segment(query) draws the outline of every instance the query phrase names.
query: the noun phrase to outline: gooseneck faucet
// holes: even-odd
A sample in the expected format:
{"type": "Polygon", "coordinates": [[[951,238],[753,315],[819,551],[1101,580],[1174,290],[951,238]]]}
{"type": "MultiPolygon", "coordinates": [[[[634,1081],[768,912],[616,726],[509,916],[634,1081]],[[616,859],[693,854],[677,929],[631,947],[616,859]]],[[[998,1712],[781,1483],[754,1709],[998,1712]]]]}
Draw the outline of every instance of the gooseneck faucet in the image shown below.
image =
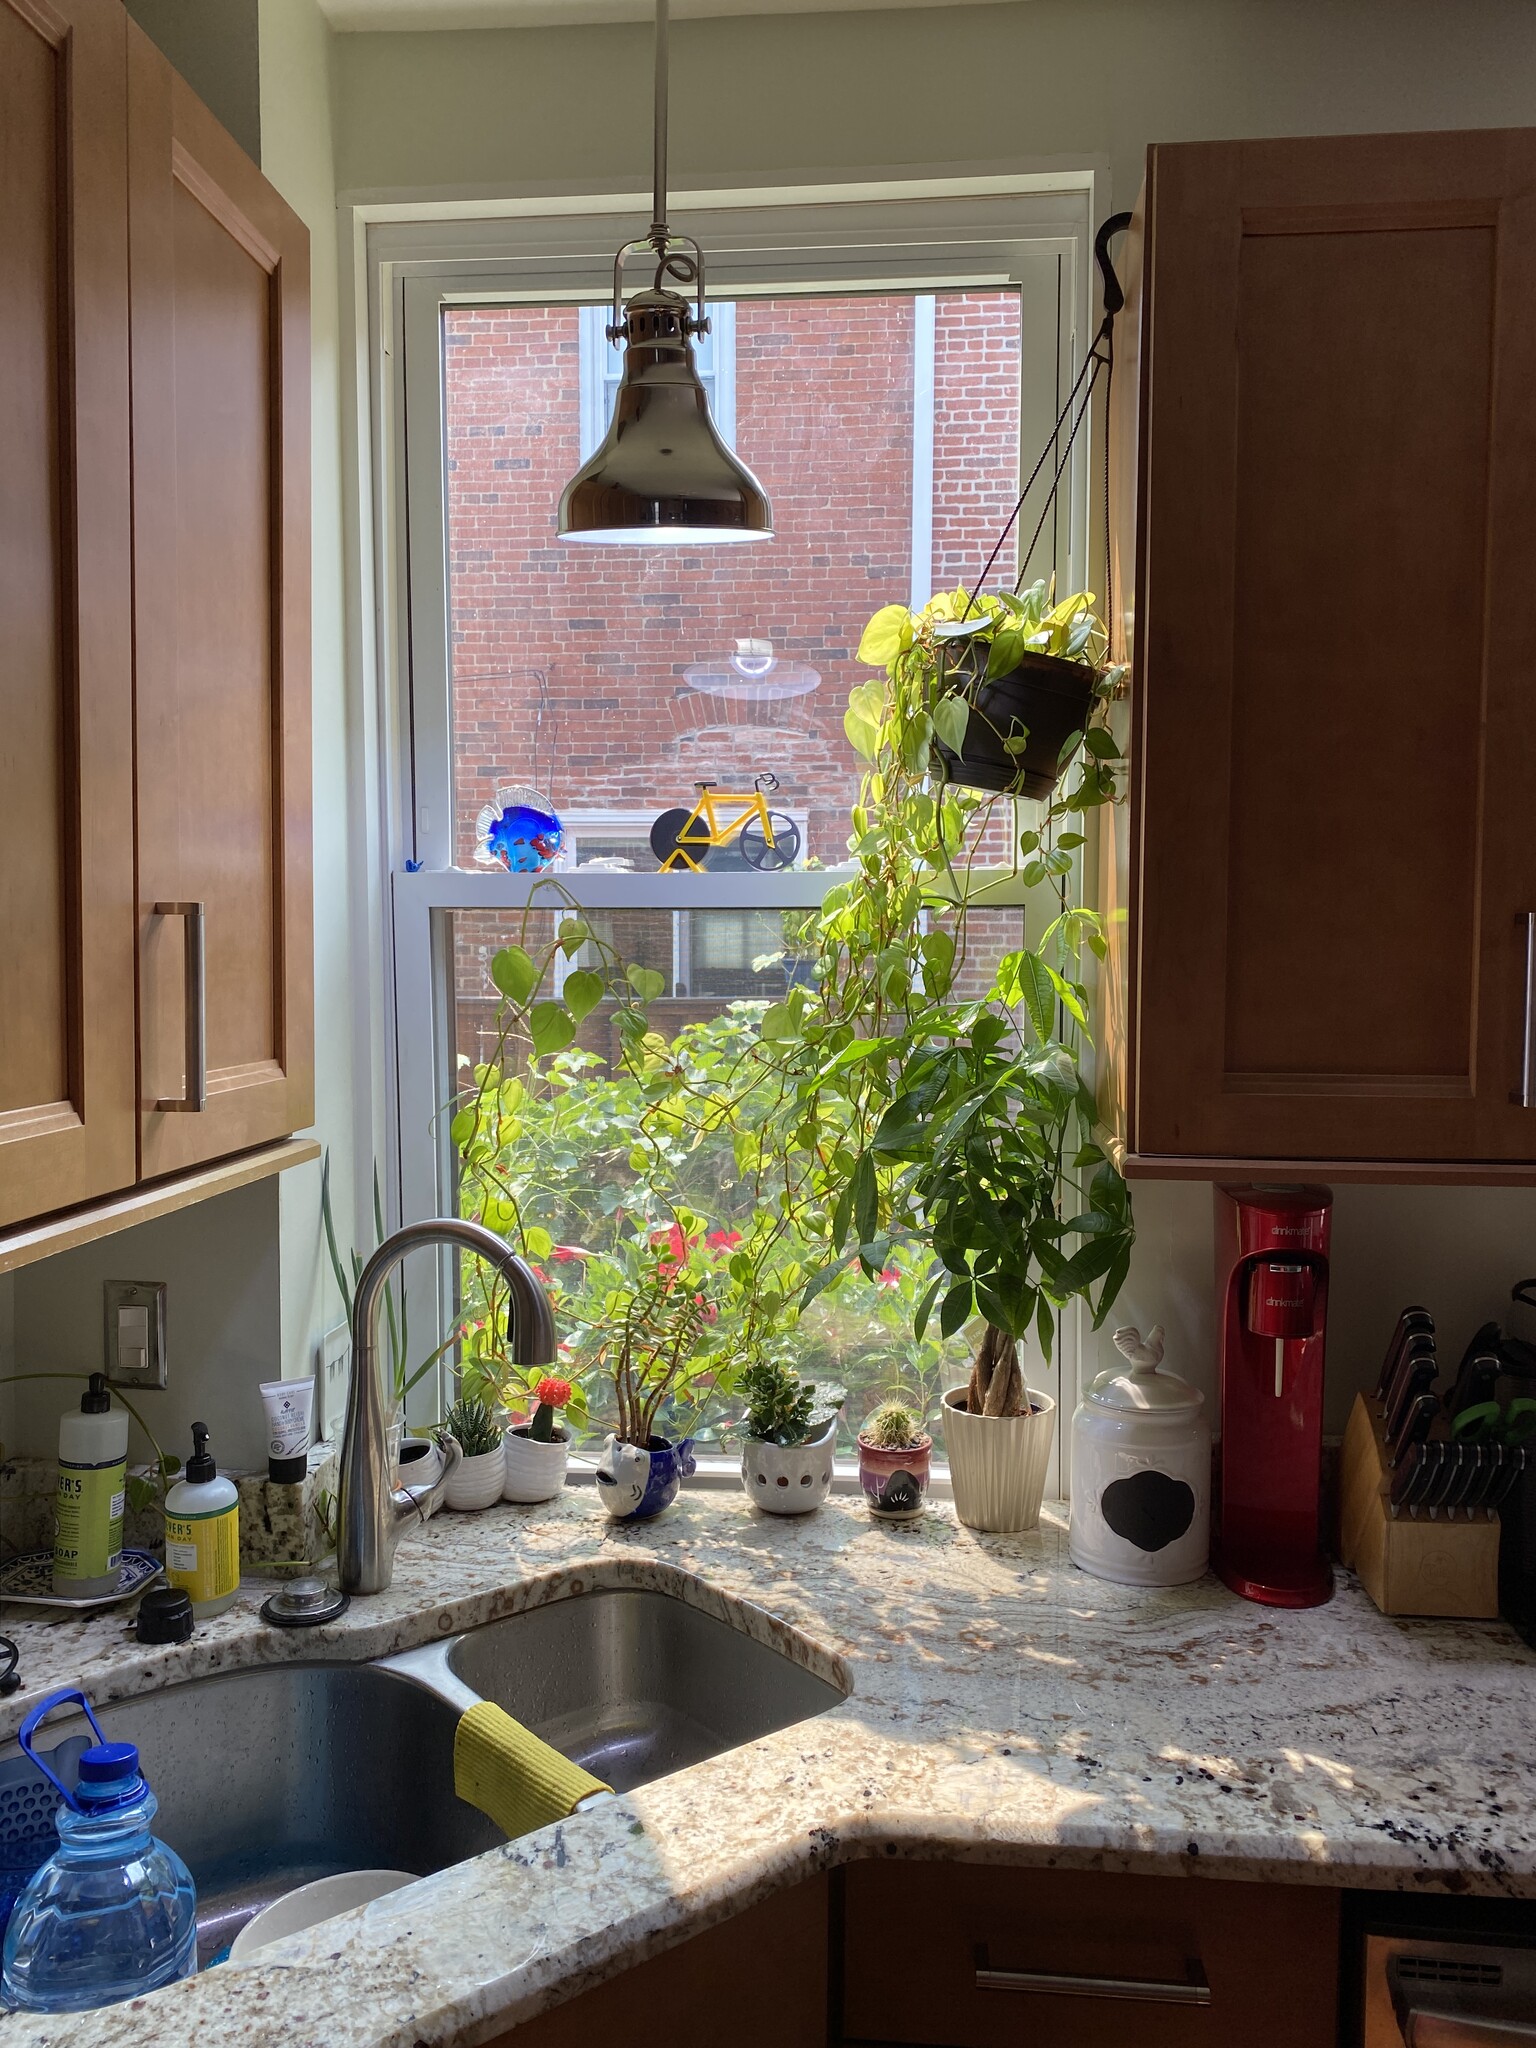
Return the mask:
{"type": "Polygon", "coordinates": [[[407,1225],[384,1240],[362,1269],[354,1293],[352,1316],[352,1367],[340,1460],[337,1559],[340,1590],[354,1595],[386,1591],[391,1582],[394,1550],[405,1525],[417,1517],[424,1521],[462,1456],[458,1442],[448,1439],[442,1473],[431,1486],[411,1490],[393,1486],[378,1361],[379,1322],[385,1286],[395,1266],[415,1250],[446,1244],[477,1254],[500,1273],[509,1289],[508,1344],[513,1361],[523,1366],[550,1363],[557,1356],[554,1323],[546,1293],[529,1267],[500,1237],[473,1221],[442,1218],[407,1225]]]}

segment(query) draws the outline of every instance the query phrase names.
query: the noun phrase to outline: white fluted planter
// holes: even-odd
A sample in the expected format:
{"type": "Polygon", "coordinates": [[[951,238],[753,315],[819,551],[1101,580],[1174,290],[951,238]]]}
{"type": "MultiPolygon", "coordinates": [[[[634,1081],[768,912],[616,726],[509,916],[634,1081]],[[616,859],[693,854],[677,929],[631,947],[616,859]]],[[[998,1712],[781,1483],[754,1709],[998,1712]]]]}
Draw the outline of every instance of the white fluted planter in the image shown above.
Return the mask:
{"type": "Polygon", "coordinates": [[[541,1503],[555,1498],[564,1488],[571,1444],[563,1429],[547,1440],[532,1439],[528,1425],[519,1425],[508,1432],[504,1444],[505,1472],[501,1498],[521,1504],[541,1503]]]}
{"type": "Polygon", "coordinates": [[[455,1510],[479,1510],[501,1498],[506,1469],[504,1447],[499,1445],[495,1450],[464,1459],[448,1476],[444,1490],[445,1506],[455,1510]]]}
{"type": "Polygon", "coordinates": [[[1026,1388],[1033,1413],[1014,1417],[975,1416],[961,1406],[967,1391],[964,1386],[949,1390],[943,1397],[943,1429],[957,1517],[966,1526],[994,1534],[1031,1530],[1038,1525],[1055,1422],[1056,1403],[1049,1395],[1026,1388]]]}

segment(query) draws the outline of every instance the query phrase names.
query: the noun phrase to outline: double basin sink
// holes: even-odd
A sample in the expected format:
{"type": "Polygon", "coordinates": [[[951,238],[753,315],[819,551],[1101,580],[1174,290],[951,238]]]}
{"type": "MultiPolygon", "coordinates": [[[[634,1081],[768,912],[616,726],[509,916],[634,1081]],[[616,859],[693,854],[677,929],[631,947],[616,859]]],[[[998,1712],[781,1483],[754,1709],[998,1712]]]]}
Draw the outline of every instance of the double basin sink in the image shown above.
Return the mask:
{"type": "MultiPolygon", "coordinates": [[[[105,1708],[97,1715],[109,1739],[135,1741],[160,1808],[155,1829],[185,1857],[198,1886],[200,1962],[216,1957],[254,1913],[293,1887],[339,1871],[385,1867],[425,1875],[494,1847],[505,1839],[493,1823],[454,1794],[453,1741],[459,1715],[482,1698],[492,1700],[621,1793],[829,1709],[845,1691],[728,1623],[668,1593],[620,1587],[584,1592],[370,1664],[300,1663],[257,1668],[191,1681],[105,1708]]],[[[46,1731],[79,1752],[74,1725],[62,1720],[46,1731]]]]}

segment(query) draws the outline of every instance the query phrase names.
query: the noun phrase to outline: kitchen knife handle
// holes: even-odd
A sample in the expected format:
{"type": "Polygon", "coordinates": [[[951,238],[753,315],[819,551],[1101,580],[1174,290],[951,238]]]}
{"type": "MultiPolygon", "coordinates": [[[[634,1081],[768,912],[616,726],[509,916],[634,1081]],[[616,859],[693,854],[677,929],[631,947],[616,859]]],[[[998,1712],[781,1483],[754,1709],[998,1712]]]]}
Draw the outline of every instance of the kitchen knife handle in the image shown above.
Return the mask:
{"type": "Polygon", "coordinates": [[[185,1080],[183,1096],[156,1099],[154,1107],[157,1112],[202,1112],[207,1104],[205,905],[202,901],[164,902],[154,904],[154,915],[164,917],[180,916],[184,921],[185,1080]]]}
{"type": "Polygon", "coordinates": [[[1536,1107],[1536,910],[1519,914],[1524,925],[1525,943],[1523,1017],[1521,1049],[1521,1074],[1519,1087],[1511,1096],[1512,1102],[1523,1108],[1536,1107]]]}

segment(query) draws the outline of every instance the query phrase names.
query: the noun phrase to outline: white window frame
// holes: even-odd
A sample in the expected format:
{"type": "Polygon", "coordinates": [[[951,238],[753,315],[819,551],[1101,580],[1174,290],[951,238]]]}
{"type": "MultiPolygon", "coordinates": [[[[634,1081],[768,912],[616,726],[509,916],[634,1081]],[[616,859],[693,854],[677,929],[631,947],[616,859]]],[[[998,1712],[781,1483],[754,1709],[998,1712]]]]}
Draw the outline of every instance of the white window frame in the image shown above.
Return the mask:
{"type": "MultiPolygon", "coordinates": [[[[451,693],[449,679],[441,325],[448,307],[499,303],[580,304],[585,324],[606,323],[613,251],[647,209],[642,194],[494,203],[447,218],[441,208],[355,208],[370,390],[366,477],[373,477],[371,585],[378,598],[370,655],[380,719],[378,828],[390,890],[385,999],[386,1190],[391,1221],[444,1212],[453,1153],[438,1098],[448,1040],[451,912],[518,908],[540,897],[541,878],[453,868],[451,693]]],[[[1043,257],[1056,264],[1058,390],[1071,385],[1091,323],[1091,229],[1101,211],[1091,170],[678,193],[673,212],[709,248],[712,307],[718,312],[751,295],[912,292],[919,297],[916,346],[932,360],[934,290],[1023,287],[1043,257]]],[[[581,873],[578,894],[587,908],[794,908],[819,904],[836,871],[791,870],[774,876],[769,897],[756,874],[581,873]]],[[[1082,435],[1064,482],[1068,509],[1058,542],[1058,575],[1083,581],[1095,512],[1089,481],[1095,434],[1082,435]]],[[[932,408],[914,424],[913,601],[931,594],[932,408]]],[[[453,1296],[453,1260],[419,1254],[406,1268],[413,1328],[440,1326],[453,1296]]],[[[1058,1338],[1063,1411],[1074,1401],[1081,1319],[1065,1317],[1058,1338]]],[[[715,415],[729,439],[735,389],[715,415]]],[[[1051,1484],[1065,1482],[1057,1431],[1051,1484]]]]}

